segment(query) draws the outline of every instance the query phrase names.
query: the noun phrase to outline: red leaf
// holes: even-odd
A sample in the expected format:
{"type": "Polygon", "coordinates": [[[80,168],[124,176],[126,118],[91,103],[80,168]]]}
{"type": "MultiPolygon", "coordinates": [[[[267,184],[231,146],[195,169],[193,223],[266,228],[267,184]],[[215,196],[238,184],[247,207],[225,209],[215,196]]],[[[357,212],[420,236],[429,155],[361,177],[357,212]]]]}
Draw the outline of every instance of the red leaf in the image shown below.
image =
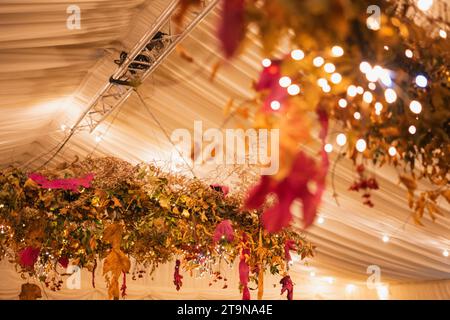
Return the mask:
{"type": "Polygon", "coordinates": [[[176,285],[176,290],[179,291],[182,285],[182,281],[183,277],[182,274],[181,276],[179,271],[180,265],[180,260],[177,259],[176,262],[174,274],[174,282],[173,280],[175,287],[176,285]]]}
{"type": "Polygon", "coordinates": [[[223,0],[222,20],[221,20],[219,28],[219,38],[221,42],[222,48],[227,58],[231,58],[235,54],[238,47],[245,34],[245,0],[223,0]]]}
{"type": "Polygon", "coordinates": [[[27,247],[25,248],[19,252],[19,261],[20,265],[24,268],[33,268],[39,256],[40,250],[39,248],[27,247]]]}
{"type": "Polygon", "coordinates": [[[296,245],[294,240],[287,240],[286,239],[284,248],[285,252],[285,258],[288,262],[292,260],[290,253],[290,250],[296,250],[296,245]]]}
{"type": "Polygon", "coordinates": [[[287,299],[289,300],[293,300],[293,288],[294,286],[292,281],[289,275],[287,275],[280,280],[280,284],[282,284],[281,295],[286,291],[287,291],[287,299]]]}
{"type": "Polygon", "coordinates": [[[223,236],[228,242],[232,242],[234,239],[234,231],[230,220],[226,219],[228,220],[224,220],[217,225],[213,236],[213,240],[215,243],[219,242],[222,238],[223,236]]]}

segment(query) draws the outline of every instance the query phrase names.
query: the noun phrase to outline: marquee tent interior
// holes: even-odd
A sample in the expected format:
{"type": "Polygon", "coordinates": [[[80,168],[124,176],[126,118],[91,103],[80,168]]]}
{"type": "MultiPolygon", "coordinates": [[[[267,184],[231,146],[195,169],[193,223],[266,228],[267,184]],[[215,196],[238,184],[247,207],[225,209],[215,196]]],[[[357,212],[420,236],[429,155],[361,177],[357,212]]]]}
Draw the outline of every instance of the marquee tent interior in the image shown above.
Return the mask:
{"type": "MultiPolygon", "coordinates": [[[[0,5],[0,101],[1,107],[0,164],[3,168],[13,165],[33,170],[44,164],[67,135],[69,129],[117,68],[114,61],[121,51],[130,51],[169,5],[169,0],[78,0],[82,16],[81,29],[69,30],[65,26],[68,15],[66,9],[72,0],[3,1],[0,5]]],[[[450,258],[443,255],[443,250],[450,250],[450,206],[444,201],[438,203],[443,213],[435,222],[425,215],[421,227],[414,223],[405,196],[407,189],[398,182],[395,168],[367,168],[376,175],[381,189],[372,194],[373,208],[362,205],[360,194],[346,191],[354,178],[351,160],[344,159],[337,164],[334,181],[338,204],[333,196],[330,175],[316,223],[305,231],[308,240],[318,247],[314,258],[300,261],[295,260],[289,272],[295,285],[294,299],[450,299],[450,258]],[[367,287],[366,283],[372,272],[371,266],[378,266],[385,292],[367,287]],[[389,241],[382,241],[384,235],[389,235],[389,241]]],[[[222,127],[224,120],[223,110],[229,98],[252,99],[251,80],[257,77],[261,61],[260,44],[256,38],[246,44],[245,53],[222,65],[211,82],[211,75],[215,64],[223,59],[216,36],[219,8],[215,8],[183,40],[182,45],[191,62],[176,51],[171,53],[139,88],[146,105],[133,93],[99,125],[92,134],[85,130],[74,135],[60,153],[50,160],[50,165],[78,158],[112,156],[134,163],[154,162],[175,171],[181,164],[165,134],[179,128],[193,129],[194,120],[202,120],[205,127],[222,127]]],[[[127,279],[127,299],[239,299],[237,264],[232,268],[224,266],[222,270],[229,281],[227,290],[216,284],[209,286],[210,278],[185,275],[183,287],[178,292],[172,284],[174,261],[158,268],[153,274],[137,280],[127,279]]],[[[54,292],[43,288],[43,299],[103,299],[107,297],[106,284],[99,280],[95,289],[91,285],[91,273],[83,270],[81,274],[81,288],[54,292]]],[[[0,299],[17,299],[23,282],[12,264],[5,260],[0,263],[0,299]]],[[[266,274],[264,299],[286,299],[280,295],[279,278],[266,274]]],[[[195,172],[200,176],[216,179],[220,183],[233,184],[212,168],[202,168],[195,172]]],[[[102,278],[100,266],[95,274],[98,279],[102,278]]],[[[225,125],[231,127],[237,123],[233,119],[225,125]]],[[[332,160],[338,155],[331,153],[332,160]]]]}

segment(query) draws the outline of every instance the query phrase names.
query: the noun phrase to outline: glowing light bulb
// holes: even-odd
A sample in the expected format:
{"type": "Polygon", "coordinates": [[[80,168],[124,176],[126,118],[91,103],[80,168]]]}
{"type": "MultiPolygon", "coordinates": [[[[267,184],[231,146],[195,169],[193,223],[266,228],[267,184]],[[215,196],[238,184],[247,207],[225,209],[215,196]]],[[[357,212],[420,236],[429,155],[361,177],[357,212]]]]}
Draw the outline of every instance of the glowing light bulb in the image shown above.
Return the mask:
{"type": "Polygon", "coordinates": [[[345,289],[348,294],[350,294],[354,292],[356,288],[355,285],[351,284],[349,284],[345,287],[347,288],[345,289]]]}
{"type": "Polygon", "coordinates": [[[439,35],[440,37],[444,39],[448,38],[447,37],[447,32],[445,30],[441,29],[440,28],[439,35]]]}
{"type": "Polygon", "coordinates": [[[390,87],[392,86],[392,79],[391,79],[389,70],[385,69],[382,69],[380,73],[379,78],[384,85],[390,87]]]}
{"type": "Polygon", "coordinates": [[[298,61],[303,59],[304,57],[305,56],[303,51],[299,49],[298,49],[291,51],[291,56],[293,59],[298,61]]]}
{"type": "Polygon", "coordinates": [[[448,250],[444,250],[442,253],[444,257],[448,257],[449,255],[449,251],[448,250]]]}
{"type": "Polygon", "coordinates": [[[393,146],[391,146],[388,150],[389,155],[393,157],[394,156],[397,154],[397,151],[395,147],[393,146]]]}
{"type": "Polygon", "coordinates": [[[300,87],[298,86],[299,85],[293,84],[289,86],[287,90],[289,94],[293,96],[299,94],[300,92],[300,87]]]}
{"type": "Polygon", "coordinates": [[[371,65],[367,62],[363,61],[364,62],[361,62],[359,67],[361,72],[365,74],[372,70],[372,69],[371,65]]]}
{"type": "Polygon", "coordinates": [[[366,149],[367,145],[365,140],[363,139],[358,139],[356,143],[356,147],[357,151],[362,152],[364,152],[366,149]]]}
{"type": "Polygon", "coordinates": [[[354,115],[353,115],[356,120],[360,120],[361,118],[361,114],[359,112],[355,112],[354,115]]]}
{"type": "Polygon", "coordinates": [[[65,131],[67,127],[65,124],[63,124],[60,126],[61,130],[61,131],[65,131]]]}
{"type": "Polygon", "coordinates": [[[340,146],[342,146],[346,144],[347,140],[346,135],[343,133],[341,133],[336,136],[336,143],[340,146]]]}
{"type": "Polygon", "coordinates": [[[332,63],[326,63],[324,66],[324,70],[328,73],[333,73],[336,69],[335,65],[332,63]]]}
{"type": "Polygon", "coordinates": [[[292,81],[291,80],[288,76],[284,76],[279,79],[279,85],[282,87],[287,88],[290,84],[291,86],[292,81]]]}
{"type": "Polygon", "coordinates": [[[371,92],[367,91],[365,93],[364,91],[363,97],[363,101],[367,103],[371,103],[373,100],[373,96],[371,92]]]}
{"type": "Polygon", "coordinates": [[[421,103],[415,100],[414,100],[410,103],[409,107],[411,111],[412,112],[416,114],[420,114],[422,110],[422,106],[421,103]]]}
{"type": "Polygon", "coordinates": [[[313,271],[311,271],[310,274],[311,277],[315,277],[316,275],[317,274],[313,271]]]}
{"type": "Polygon", "coordinates": [[[337,57],[339,57],[343,55],[344,53],[344,51],[342,47],[338,46],[333,46],[331,50],[332,56],[337,57]]]}
{"type": "Polygon", "coordinates": [[[417,86],[424,88],[428,85],[427,84],[428,81],[426,77],[422,75],[417,75],[415,81],[417,86]]]}
{"type": "Polygon", "coordinates": [[[267,68],[267,67],[271,66],[272,63],[270,59],[266,58],[262,60],[262,65],[267,68]]]}
{"type": "Polygon", "coordinates": [[[326,79],[322,78],[318,79],[317,82],[318,86],[322,88],[324,86],[328,85],[328,83],[326,79]]]}
{"type": "Polygon", "coordinates": [[[385,45],[384,48],[385,51],[388,51],[389,49],[389,47],[385,45]]]}
{"type": "Polygon", "coordinates": [[[346,108],[348,104],[347,100],[343,98],[341,98],[338,102],[339,107],[344,108],[346,108]]]}
{"type": "Polygon", "coordinates": [[[382,240],[382,241],[386,243],[389,242],[390,239],[388,235],[383,235],[382,240]]]}
{"type": "Polygon", "coordinates": [[[380,102],[376,102],[375,105],[375,111],[378,116],[381,112],[383,108],[383,106],[380,102]]]}
{"type": "Polygon", "coordinates": [[[417,2],[417,6],[420,10],[425,11],[429,10],[433,4],[433,0],[418,0],[417,2]]]}
{"type": "Polygon", "coordinates": [[[405,51],[405,55],[407,58],[411,58],[413,57],[413,53],[410,49],[406,49],[405,51]]]}
{"type": "Polygon", "coordinates": [[[327,93],[331,91],[331,88],[328,84],[322,87],[323,92],[327,93]]]}
{"type": "Polygon", "coordinates": [[[347,95],[351,97],[355,97],[357,94],[357,89],[354,85],[350,85],[347,89],[347,95]]]}
{"type": "Polygon", "coordinates": [[[333,151],[333,147],[332,144],[328,143],[326,144],[325,144],[324,148],[325,152],[330,153],[333,151]]]}
{"type": "Polygon", "coordinates": [[[356,91],[357,91],[358,94],[363,94],[364,92],[364,90],[362,86],[358,86],[356,91]]]}
{"type": "Polygon", "coordinates": [[[319,67],[323,65],[324,63],[324,59],[321,57],[319,56],[313,59],[313,64],[315,67],[319,67]]]}
{"type": "Polygon", "coordinates": [[[102,137],[98,135],[98,136],[95,137],[95,141],[98,143],[101,142],[102,138],[102,137]]]}
{"type": "Polygon", "coordinates": [[[317,221],[319,224],[323,224],[325,220],[322,216],[320,216],[317,221]]]}
{"type": "Polygon", "coordinates": [[[281,105],[279,101],[273,100],[275,101],[272,101],[270,105],[272,110],[276,110],[275,111],[280,109],[281,105]]]}
{"type": "Polygon", "coordinates": [[[338,73],[333,73],[330,78],[332,83],[337,84],[341,82],[342,80],[342,76],[338,73]]]}
{"type": "Polygon", "coordinates": [[[410,125],[412,126],[409,126],[408,131],[410,134],[415,134],[416,132],[416,127],[414,125],[410,125]]]}
{"type": "Polygon", "coordinates": [[[371,90],[375,90],[376,88],[376,84],[372,82],[371,81],[368,85],[368,88],[371,90]]]}
{"type": "Polygon", "coordinates": [[[391,103],[395,102],[397,100],[397,96],[396,92],[392,89],[391,90],[390,88],[385,90],[384,94],[386,102],[391,103]]]}

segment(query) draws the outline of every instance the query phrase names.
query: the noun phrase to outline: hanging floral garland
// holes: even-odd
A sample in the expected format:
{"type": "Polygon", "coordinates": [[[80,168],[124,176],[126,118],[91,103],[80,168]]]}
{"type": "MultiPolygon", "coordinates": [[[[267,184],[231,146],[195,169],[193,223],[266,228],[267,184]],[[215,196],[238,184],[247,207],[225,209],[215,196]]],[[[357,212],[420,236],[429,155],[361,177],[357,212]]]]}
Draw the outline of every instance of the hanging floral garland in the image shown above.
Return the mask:
{"type": "Polygon", "coordinates": [[[155,166],[143,164],[136,166],[114,158],[90,159],[77,163],[60,165],[57,169],[28,174],[18,168],[8,168],[0,171],[0,257],[9,259],[18,266],[23,278],[36,277],[54,291],[61,288],[62,275],[57,272],[59,266],[66,268],[69,263],[95,272],[98,260],[104,260],[102,271],[108,286],[109,298],[116,299],[126,296],[126,275],[130,270],[130,256],[145,270],[152,272],[161,264],[176,260],[173,282],[177,290],[182,289],[183,271],[199,270],[212,274],[215,278],[214,282],[222,278],[214,266],[219,260],[231,264],[237,259],[244,260],[248,269],[242,289],[246,298],[250,298],[247,286],[248,282],[261,283],[261,275],[267,269],[273,274],[284,274],[288,267],[285,257],[285,242],[290,241],[296,245],[289,248],[303,258],[314,256],[314,246],[291,228],[273,236],[262,230],[259,212],[242,210],[242,197],[228,193],[228,188],[215,185],[211,186],[197,179],[192,179],[163,172],[155,166]]]}

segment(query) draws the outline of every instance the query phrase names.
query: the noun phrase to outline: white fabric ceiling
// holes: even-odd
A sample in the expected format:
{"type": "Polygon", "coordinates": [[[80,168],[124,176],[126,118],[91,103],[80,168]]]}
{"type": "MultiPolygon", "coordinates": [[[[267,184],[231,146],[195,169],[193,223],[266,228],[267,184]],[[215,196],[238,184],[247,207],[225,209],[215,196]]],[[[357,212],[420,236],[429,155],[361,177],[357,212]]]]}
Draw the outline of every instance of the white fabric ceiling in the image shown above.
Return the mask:
{"type": "MultiPolygon", "coordinates": [[[[81,8],[82,30],[67,30],[66,25],[66,8],[73,1],[61,1],[42,0],[37,4],[30,0],[3,1],[0,7],[0,124],[0,165],[17,164],[33,169],[41,165],[64,136],[60,129],[61,124],[71,126],[90,100],[115,70],[113,61],[121,50],[129,50],[162,11],[169,1],[162,0],[131,0],[123,1],[89,0],[77,1],[81,8]]],[[[443,257],[442,250],[450,248],[450,208],[442,202],[444,216],[433,222],[425,218],[424,227],[414,226],[405,197],[405,190],[399,185],[393,169],[375,169],[382,189],[373,194],[375,209],[363,206],[359,194],[346,191],[355,176],[350,162],[340,161],[337,166],[335,180],[340,205],[335,204],[330,187],[325,195],[321,212],[326,221],[310,228],[306,234],[318,247],[318,254],[306,267],[299,263],[293,268],[297,283],[308,281],[305,276],[313,269],[318,277],[329,276],[362,283],[367,277],[366,268],[374,263],[382,269],[382,280],[391,284],[418,283],[429,286],[437,280],[442,289],[440,297],[450,298],[450,283],[444,279],[450,279],[450,258],[443,257]],[[383,234],[392,236],[388,244],[380,241],[383,234]]],[[[202,120],[206,126],[220,126],[224,119],[222,109],[230,97],[245,99],[253,96],[249,86],[259,70],[260,57],[257,43],[249,44],[244,55],[220,68],[214,83],[209,80],[212,65],[221,59],[215,37],[217,9],[191,33],[182,44],[194,58],[194,63],[189,63],[174,52],[139,89],[153,112],[168,132],[178,128],[192,129],[194,120],[202,120]]],[[[71,160],[76,155],[113,155],[132,162],[170,159],[172,150],[170,144],[133,93],[126,103],[103,123],[98,132],[103,134],[103,140],[98,144],[93,135],[82,133],[76,135],[54,161],[71,160]]],[[[10,274],[11,286],[0,288],[0,296],[8,296],[19,287],[19,279],[10,274]]],[[[304,286],[303,298],[337,298],[340,294],[316,295],[304,286]]],[[[134,297],[175,297],[169,292],[166,296],[153,292],[134,297]]],[[[237,298],[236,291],[230,286],[228,297],[237,298]]],[[[171,285],[169,268],[165,277],[167,286],[171,285]]],[[[192,297],[209,297],[192,293],[192,297]]],[[[7,276],[2,271],[1,282],[7,276]]]]}

